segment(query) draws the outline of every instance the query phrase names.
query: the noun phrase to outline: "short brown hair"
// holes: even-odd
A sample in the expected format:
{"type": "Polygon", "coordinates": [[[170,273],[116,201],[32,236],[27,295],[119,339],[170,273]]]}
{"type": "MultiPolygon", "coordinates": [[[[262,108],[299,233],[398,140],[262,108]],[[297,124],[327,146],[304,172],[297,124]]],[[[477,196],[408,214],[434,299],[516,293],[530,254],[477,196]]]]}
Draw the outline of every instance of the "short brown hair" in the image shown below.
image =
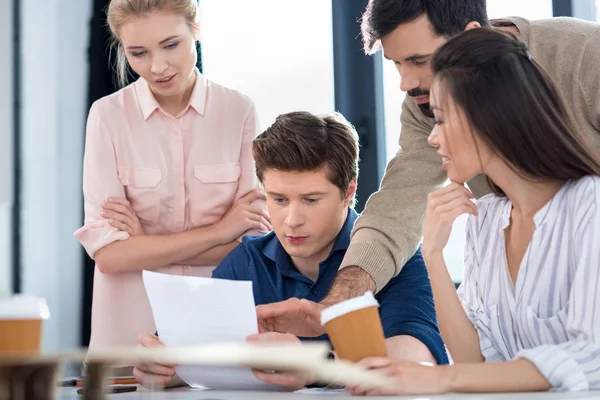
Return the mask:
{"type": "MultiPolygon", "coordinates": [[[[328,179],[339,188],[344,197],[350,184],[358,175],[359,147],[358,134],[352,125],[339,113],[331,115],[320,116],[307,112],[293,112],[279,115],[273,124],[253,141],[253,154],[256,165],[256,173],[262,184],[265,170],[274,169],[285,171],[312,171],[326,167],[328,179]]],[[[354,207],[355,199],[350,202],[350,207],[354,207]]]]}

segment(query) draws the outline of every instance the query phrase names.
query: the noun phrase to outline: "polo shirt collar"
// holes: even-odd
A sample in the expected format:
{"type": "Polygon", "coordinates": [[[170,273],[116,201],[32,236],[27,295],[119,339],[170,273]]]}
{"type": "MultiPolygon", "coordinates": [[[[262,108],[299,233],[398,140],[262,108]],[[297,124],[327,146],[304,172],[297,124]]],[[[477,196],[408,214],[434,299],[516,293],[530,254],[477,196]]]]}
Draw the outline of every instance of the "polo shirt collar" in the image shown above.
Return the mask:
{"type": "MultiPolygon", "coordinates": [[[[300,273],[293,264],[291,259],[283,247],[275,234],[274,233],[272,239],[268,242],[263,250],[264,255],[276,264],[277,268],[286,276],[291,277],[297,277],[300,273]]],[[[340,251],[346,251],[349,246],[351,233],[355,222],[358,217],[357,212],[353,209],[349,208],[347,217],[336,239],[328,256],[321,264],[326,265],[328,261],[335,252],[340,251]]]]}

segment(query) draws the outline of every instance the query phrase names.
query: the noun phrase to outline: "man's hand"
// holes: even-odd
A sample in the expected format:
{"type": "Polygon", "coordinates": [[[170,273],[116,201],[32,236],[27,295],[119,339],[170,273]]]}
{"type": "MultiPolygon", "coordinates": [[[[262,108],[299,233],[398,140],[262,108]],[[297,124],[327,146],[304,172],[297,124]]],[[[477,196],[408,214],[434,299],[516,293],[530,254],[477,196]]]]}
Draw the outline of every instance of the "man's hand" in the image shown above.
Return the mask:
{"type": "Polygon", "coordinates": [[[324,307],[322,305],[304,299],[292,298],[281,302],[257,306],[256,309],[258,321],[259,332],[263,333],[270,332],[283,332],[302,337],[315,337],[324,334],[325,330],[321,324],[320,320],[321,312],[324,307]]]}
{"type": "MultiPolygon", "coordinates": [[[[182,385],[183,383],[177,376],[175,373],[175,365],[154,363],[150,362],[143,362],[141,363],[137,363],[134,367],[133,374],[137,381],[144,387],[152,389],[161,389],[167,387],[172,387],[182,385]]],[[[153,348],[164,347],[164,345],[156,336],[148,334],[142,334],[139,338],[139,343],[138,347],[147,348],[153,348]]]]}
{"type": "Polygon", "coordinates": [[[257,306],[256,311],[257,313],[259,332],[286,332],[302,337],[315,337],[326,333],[320,321],[321,311],[325,308],[345,300],[363,295],[367,291],[376,291],[374,279],[365,271],[359,267],[353,266],[340,270],[327,297],[318,304],[307,300],[294,298],[281,302],[257,306]]]}
{"type": "MultiPolygon", "coordinates": [[[[314,376],[310,373],[306,372],[296,372],[282,371],[268,372],[257,369],[252,369],[254,375],[260,380],[266,383],[280,386],[292,390],[297,390],[302,388],[315,382],[314,376]]],[[[295,336],[291,334],[286,334],[275,332],[270,332],[248,336],[246,340],[249,343],[255,343],[259,342],[264,343],[293,343],[301,346],[300,340],[295,336]]]]}
{"type": "Polygon", "coordinates": [[[374,280],[368,272],[357,266],[350,266],[338,271],[333,284],[328,294],[320,303],[322,306],[327,307],[355,297],[361,296],[368,291],[375,293],[377,289],[374,280]]]}

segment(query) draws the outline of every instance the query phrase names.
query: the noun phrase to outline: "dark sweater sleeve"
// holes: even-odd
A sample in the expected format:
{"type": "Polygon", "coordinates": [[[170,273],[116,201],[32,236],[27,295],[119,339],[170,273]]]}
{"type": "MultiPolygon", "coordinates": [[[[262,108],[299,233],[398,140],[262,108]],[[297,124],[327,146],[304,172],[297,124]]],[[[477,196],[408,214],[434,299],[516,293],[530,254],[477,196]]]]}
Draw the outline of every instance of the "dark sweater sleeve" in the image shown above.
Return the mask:
{"type": "Polygon", "coordinates": [[[385,337],[389,338],[401,335],[411,336],[422,342],[428,348],[439,364],[448,364],[448,357],[437,323],[431,286],[425,264],[419,249],[415,254],[405,265],[398,276],[392,279],[377,296],[380,303],[380,314],[385,337]]]}

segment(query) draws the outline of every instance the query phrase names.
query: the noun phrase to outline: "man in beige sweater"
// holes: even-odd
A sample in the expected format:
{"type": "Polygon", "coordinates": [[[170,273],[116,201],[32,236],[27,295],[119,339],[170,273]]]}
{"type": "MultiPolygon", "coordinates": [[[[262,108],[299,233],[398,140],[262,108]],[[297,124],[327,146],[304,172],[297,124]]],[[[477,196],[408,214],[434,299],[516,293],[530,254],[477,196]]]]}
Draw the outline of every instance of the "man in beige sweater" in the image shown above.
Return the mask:
{"type": "MultiPolygon", "coordinates": [[[[362,27],[364,46],[367,54],[374,54],[381,48],[385,58],[394,62],[401,77],[401,89],[407,93],[402,109],[401,120],[400,150],[388,166],[379,191],[371,196],[364,211],[355,224],[350,244],[330,293],[320,304],[291,301],[260,307],[258,311],[259,322],[264,330],[296,331],[320,333],[323,329],[319,322],[320,311],[323,307],[361,294],[368,290],[377,291],[398,274],[405,263],[415,252],[421,239],[427,194],[443,185],[447,178],[434,148],[428,145],[427,140],[434,123],[429,105],[429,91],[432,79],[429,62],[433,53],[451,37],[466,30],[489,25],[514,34],[527,43],[531,55],[554,80],[572,111],[581,131],[596,151],[600,151],[600,25],[571,18],[556,18],[534,21],[517,18],[488,21],[484,0],[371,0],[363,16],[362,27]]],[[[479,176],[467,184],[477,198],[490,192],[483,176],[479,176]]]]}

